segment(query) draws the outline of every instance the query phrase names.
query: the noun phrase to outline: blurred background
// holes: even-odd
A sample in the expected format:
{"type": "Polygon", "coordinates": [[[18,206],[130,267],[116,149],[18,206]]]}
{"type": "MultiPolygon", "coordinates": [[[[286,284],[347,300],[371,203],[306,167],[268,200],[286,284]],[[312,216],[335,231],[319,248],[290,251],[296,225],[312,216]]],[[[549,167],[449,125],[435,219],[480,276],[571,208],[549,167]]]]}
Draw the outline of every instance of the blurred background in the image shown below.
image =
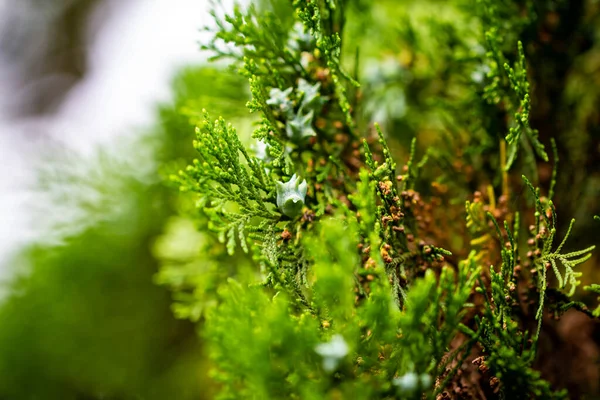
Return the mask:
{"type": "Polygon", "coordinates": [[[173,104],[172,83],[175,75],[185,66],[200,64],[207,57],[199,52],[199,42],[207,36],[199,29],[211,23],[206,0],[0,0],[0,164],[4,170],[0,177],[0,399],[175,398],[204,398],[208,396],[202,377],[207,374],[199,363],[198,339],[192,324],[174,320],[170,307],[170,295],[152,281],[158,267],[151,248],[170,213],[166,191],[155,174],[158,150],[167,146],[159,138],[161,112],[168,114],[170,108],[158,104],[173,104]]]}
{"type": "Polygon", "coordinates": [[[56,145],[88,155],[100,144],[123,135],[131,135],[133,130],[146,127],[154,122],[156,103],[170,99],[170,82],[176,71],[183,66],[200,62],[207,57],[199,52],[198,42],[207,36],[199,31],[202,26],[210,23],[207,1],[178,0],[176,6],[168,0],[66,0],[54,1],[26,0],[0,0],[0,159],[7,172],[0,177],[1,196],[0,220],[5,222],[0,230],[0,259],[38,230],[27,221],[25,201],[32,197],[27,192],[39,159],[52,155],[56,145]]]}

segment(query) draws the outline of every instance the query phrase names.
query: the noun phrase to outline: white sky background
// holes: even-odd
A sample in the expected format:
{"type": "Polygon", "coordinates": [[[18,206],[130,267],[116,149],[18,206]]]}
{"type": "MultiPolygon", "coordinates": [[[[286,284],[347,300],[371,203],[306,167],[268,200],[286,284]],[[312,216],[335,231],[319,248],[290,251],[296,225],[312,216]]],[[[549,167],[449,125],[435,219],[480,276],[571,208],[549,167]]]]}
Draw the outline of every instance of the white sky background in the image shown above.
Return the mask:
{"type": "MultiPolygon", "coordinates": [[[[11,88],[11,77],[18,72],[11,68],[9,60],[0,58],[0,164],[2,172],[0,176],[0,277],[5,277],[7,256],[21,245],[35,237],[36,231],[28,207],[37,200],[30,189],[35,177],[34,170],[45,154],[60,143],[85,155],[91,155],[98,144],[109,142],[120,135],[128,135],[153,122],[156,102],[169,99],[169,82],[179,66],[202,61],[206,57],[200,54],[198,42],[207,38],[199,29],[210,22],[207,0],[109,0],[97,14],[109,19],[103,23],[102,28],[88,48],[89,69],[83,80],[71,90],[56,114],[45,118],[10,119],[3,110],[22,95],[11,88]]],[[[2,10],[9,2],[0,0],[0,23],[2,23],[2,10]]]]}

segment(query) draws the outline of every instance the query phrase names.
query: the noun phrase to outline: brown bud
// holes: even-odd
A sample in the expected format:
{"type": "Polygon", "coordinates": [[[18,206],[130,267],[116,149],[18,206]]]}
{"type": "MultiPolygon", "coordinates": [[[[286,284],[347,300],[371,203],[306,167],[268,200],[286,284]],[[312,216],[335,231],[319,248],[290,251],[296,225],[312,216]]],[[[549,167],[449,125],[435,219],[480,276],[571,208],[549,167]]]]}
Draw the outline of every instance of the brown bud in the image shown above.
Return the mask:
{"type": "Polygon", "coordinates": [[[491,387],[494,389],[498,387],[500,383],[499,379],[496,377],[492,377],[489,382],[491,387]]]}
{"type": "Polygon", "coordinates": [[[533,258],[533,253],[532,251],[528,251],[527,253],[527,257],[531,259],[533,258]]]}

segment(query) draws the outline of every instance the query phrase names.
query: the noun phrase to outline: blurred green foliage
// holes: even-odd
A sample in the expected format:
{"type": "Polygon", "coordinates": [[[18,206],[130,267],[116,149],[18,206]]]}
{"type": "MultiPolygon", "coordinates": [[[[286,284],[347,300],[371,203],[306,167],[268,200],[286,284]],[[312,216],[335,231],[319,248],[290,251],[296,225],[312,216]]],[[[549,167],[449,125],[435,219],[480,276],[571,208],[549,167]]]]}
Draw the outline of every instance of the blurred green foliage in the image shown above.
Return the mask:
{"type": "MultiPolygon", "coordinates": [[[[174,100],[159,107],[157,126],[117,148],[104,148],[90,161],[65,152],[60,152],[40,174],[38,194],[49,202],[50,222],[42,224],[39,243],[30,245],[10,262],[10,273],[15,276],[4,284],[7,293],[0,306],[3,324],[0,333],[0,398],[15,399],[185,399],[210,398],[211,389],[207,381],[207,367],[202,355],[201,346],[192,324],[174,319],[168,292],[154,284],[154,276],[170,252],[161,237],[185,217],[176,217],[180,209],[184,212],[186,201],[179,199],[176,192],[164,184],[157,172],[157,168],[166,173],[190,160],[189,142],[196,117],[192,111],[203,105],[220,108],[222,114],[234,118],[244,103],[240,79],[211,67],[195,67],[182,70],[173,82],[174,100]]],[[[200,252],[193,241],[191,254],[184,241],[175,252],[177,257],[196,257],[200,252]]]]}

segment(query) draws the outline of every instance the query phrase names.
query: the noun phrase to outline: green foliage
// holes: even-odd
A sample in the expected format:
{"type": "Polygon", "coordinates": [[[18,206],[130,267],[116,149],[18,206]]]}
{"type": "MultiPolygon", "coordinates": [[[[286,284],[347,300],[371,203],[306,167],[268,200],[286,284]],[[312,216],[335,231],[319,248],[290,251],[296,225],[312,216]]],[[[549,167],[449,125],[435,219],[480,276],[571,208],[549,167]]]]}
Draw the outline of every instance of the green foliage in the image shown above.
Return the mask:
{"type": "MultiPolygon", "coordinates": [[[[15,280],[0,313],[6,326],[1,332],[0,395],[9,398],[195,398],[202,396],[229,399],[464,399],[597,398],[600,390],[592,363],[576,351],[597,346],[589,333],[600,314],[594,302],[600,287],[592,282],[597,223],[587,216],[597,212],[598,180],[593,155],[599,87],[593,75],[598,57],[598,13],[591,2],[459,0],[446,1],[267,0],[235,7],[231,13],[213,12],[217,25],[213,40],[203,46],[216,58],[232,62],[229,70],[214,67],[186,68],[174,82],[174,101],[158,108],[159,124],[117,163],[112,152],[103,153],[93,176],[84,185],[94,196],[78,198],[70,187],[53,201],[75,211],[75,222],[52,226],[61,245],[36,245],[24,257],[32,272],[15,280]],[[169,318],[167,295],[151,281],[170,289],[172,314],[195,324],[169,318]],[[585,327],[578,336],[568,336],[573,317],[585,327]],[[155,178],[156,169],[165,179],[165,186],[155,178]],[[584,20],[583,2],[591,16],[584,20]],[[201,343],[208,360],[198,354],[201,343]]],[[[73,171],[42,177],[42,183],[62,180],[79,187],[83,179],[73,171]]]]}
{"type": "MultiPolygon", "coordinates": [[[[368,287],[370,297],[356,304],[354,289],[357,276],[363,273],[358,255],[346,250],[356,247],[358,238],[356,222],[346,224],[337,219],[327,219],[321,223],[316,232],[304,239],[306,249],[314,258],[308,285],[310,308],[298,309],[280,292],[270,294],[257,287],[247,287],[231,280],[218,291],[222,303],[209,314],[204,337],[210,342],[211,355],[220,367],[214,376],[224,385],[221,398],[245,398],[257,396],[263,398],[326,398],[334,395],[367,397],[393,394],[401,389],[393,385],[392,378],[416,372],[428,377],[443,369],[442,358],[466,311],[465,306],[477,274],[472,263],[463,264],[457,276],[449,269],[444,269],[439,284],[432,270],[409,291],[405,311],[401,313],[392,303],[390,287],[381,268],[371,273],[378,275],[368,287]],[[332,340],[343,340],[354,355],[346,357],[344,352],[326,351],[322,345],[332,340]],[[327,358],[335,358],[334,367],[328,367],[327,358]]],[[[430,383],[409,394],[416,399],[420,392],[430,388],[432,378],[423,378],[430,383]]],[[[446,358],[444,365],[452,360],[446,358]]]]}
{"type": "Polygon", "coordinates": [[[573,295],[578,284],[581,283],[576,279],[581,276],[581,273],[575,272],[574,268],[586,261],[591,257],[591,252],[596,246],[591,246],[581,250],[561,254],[561,251],[567,240],[575,222],[574,218],[571,221],[569,227],[562,241],[554,251],[552,251],[553,244],[556,233],[556,212],[552,201],[548,199],[548,207],[544,206],[539,197],[538,192],[524,176],[522,177],[534,196],[535,200],[536,208],[535,216],[537,223],[532,232],[536,238],[540,238],[541,244],[541,252],[538,248],[535,258],[535,267],[539,277],[538,281],[538,285],[540,292],[540,303],[536,318],[541,321],[545,297],[545,292],[548,285],[547,278],[547,271],[551,265],[558,282],[559,289],[564,289],[568,283],[571,287],[567,294],[569,297],[573,295]],[[559,270],[557,263],[559,260],[564,268],[564,277],[559,270]]]}
{"type": "Polygon", "coordinates": [[[0,398],[62,398],[383,399],[528,399],[597,398],[600,394],[593,355],[598,344],[590,333],[600,317],[595,250],[598,213],[597,133],[600,86],[596,78],[600,13],[593,2],[460,0],[447,1],[267,0],[235,7],[231,13],[213,11],[217,26],[213,40],[203,46],[216,58],[231,62],[230,70],[215,67],[185,68],[175,80],[173,104],[159,106],[157,128],[117,154],[106,150],[83,171],[73,167],[39,177],[42,188],[53,193],[51,214],[72,218],[50,226],[53,242],[33,244],[16,262],[29,270],[12,280],[0,310],[4,327],[0,333],[0,398]]]}
{"type": "Polygon", "coordinates": [[[205,334],[210,343],[211,357],[219,361],[219,371],[215,373],[215,378],[224,385],[219,398],[283,398],[286,394],[303,391],[310,393],[318,388],[310,387],[318,383],[309,378],[315,373],[307,367],[318,362],[318,356],[312,349],[317,342],[318,322],[308,317],[295,318],[289,315],[289,304],[282,294],[272,299],[258,287],[248,288],[233,281],[219,292],[223,303],[209,315],[205,334]],[[286,361],[291,359],[296,360],[294,366],[286,361]]]}
{"type": "Polygon", "coordinates": [[[218,233],[219,240],[227,243],[228,252],[233,255],[237,237],[244,251],[248,251],[245,235],[245,227],[255,218],[267,219],[256,229],[263,230],[267,222],[275,220],[273,209],[269,206],[274,202],[270,199],[274,190],[274,184],[266,173],[262,161],[250,155],[240,141],[233,127],[221,118],[212,123],[206,113],[201,127],[196,128],[197,140],[193,143],[200,156],[179,178],[173,177],[181,183],[181,191],[194,191],[206,194],[198,199],[198,206],[209,217],[211,229],[218,233]],[[240,160],[240,153],[244,157],[245,165],[240,160]]]}
{"type": "Polygon", "coordinates": [[[537,13],[550,9],[538,3],[478,1],[475,8],[461,0],[444,6],[450,17],[431,17],[419,29],[409,15],[410,5],[401,14],[403,28],[375,25],[377,12],[393,12],[395,5],[333,0],[237,6],[231,16],[219,16],[215,41],[206,46],[219,58],[228,57],[250,84],[249,110],[259,115],[252,137],[259,141],[253,151],[243,145],[234,128],[221,118],[212,123],[206,114],[196,129],[198,159],[176,178],[183,192],[194,192],[203,232],[225,244],[230,255],[239,247],[252,255],[255,274],[220,273],[215,266],[198,275],[203,281],[191,286],[199,309],[185,307],[179,316],[207,322],[202,335],[208,343],[221,398],[479,398],[566,398],[568,393],[537,368],[541,340],[552,327],[544,322],[544,314],[559,316],[571,308],[592,315],[584,304],[574,300],[581,273],[574,269],[591,258],[592,246],[576,251],[562,252],[573,230],[573,221],[556,249],[557,221],[554,199],[557,183],[558,144],[550,139],[554,163],[546,198],[525,178],[535,200],[533,209],[520,198],[510,174],[516,170],[530,174],[537,183],[539,163],[549,161],[542,138],[533,123],[535,93],[522,34],[537,21],[537,13]],[[351,21],[361,20],[375,32],[398,35],[407,53],[361,80],[358,50],[353,58],[356,74],[346,74],[348,39],[356,39],[345,31],[351,21]],[[401,125],[388,112],[378,113],[376,105],[389,100],[384,93],[401,93],[410,111],[401,125]],[[441,132],[440,137],[423,137],[434,146],[419,160],[420,140],[412,139],[405,152],[397,150],[397,142],[406,143],[409,130],[441,132]],[[406,127],[410,130],[390,129],[390,138],[372,120],[373,114],[386,116],[385,127],[406,127]],[[521,232],[521,215],[533,224],[527,233],[521,232]],[[466,229],[457,224],[466,200],[466,229]],[[557,286],[546,272],[552,267],[557,286]],[[467,385],[463,376],[478,376],[467,385]],[[397,159],[408,160],[398,171],[397,159]],[[467,39],[476,32],[482,41],[467,39]],[[427,182],[439,170],[436,183],[427,182]],[[369,87],[383,84],[399,89],[369,87]],[[475,17],[477,23],[459,24],[475,17]],[[360,109],[363,95],[368,106],[360,109]]]}
{"type": "MultiPolygon", "coordinates": [[[[592,285],[584,287],[584,289],[589,291],[600,295],[600,285],[596,284],[592,284],[592,285]]],[[[596,317],[600,317],[600,305],[593,311],[593,315],[596,317]]]]}
{"type": "Polygon", "coordinates": [[[510,65],[501,49],[500,38],[503,32],[499,32],[497,26],[501,26],[498,8],[491,5],[490,1],[482,1],[482,6],[489,17],[487,24],[491,25],[485,33],[487,55],[489,60],[487,77],[491,80],[484,90],[484,99],[493,104],[498,104],[502,102],[506,109],[506,113],[512,117],[506,139],[509,146],[509,154],[505,169],[510,169],[514,162],[521,145],[525,149],[529,162],[534,163],[533,152],[545,161],[549,160],[542,143],[539,140],[537,131],[531,127],[529,122],[531,106],[530,86],[527,76],[526,60],[522,42],[518,41],[518,57],[513,67],[510,65]]]}
{"type": "MultiPolygon", "coordinates": [[[[516,308],[519,300],[516,290],[518,283],[517,277],[514,273],[516,262],[518,258],[517,243],[506,221],[504,226],[508,241],[501,249],[501,256],[502,262],[500,271],[496,272],[493,266],[489,266],[491,293],[488,293],[482,281],[477,291],[484,295],[486,307],[481,318],[476,319],[478,331],[467,330],[470,337],[479,341],[484,350],[484,362],[480,358],[479,363],[502,383],[502,394],[508,398],[522,399],[537,398],[566,398],[566,392],[554,392],[548,382],[542,379],[540,372],[533,369],[532,364],[535,358],[537,342],[542,321],[540,311],[536,316],[538,323],[538,331],[532,336],[520,326],[521,320],[516,308]]],[[[503,236],[497,222],[489,212],[488,216],[492,221],[501,240],[503,236]]],[[[545,286],[539,289],[542,297],[539,302],[542,310],[545,286]]],[[[518,223],[515,223],[515,232],[518,232],[518,223]]]]}

